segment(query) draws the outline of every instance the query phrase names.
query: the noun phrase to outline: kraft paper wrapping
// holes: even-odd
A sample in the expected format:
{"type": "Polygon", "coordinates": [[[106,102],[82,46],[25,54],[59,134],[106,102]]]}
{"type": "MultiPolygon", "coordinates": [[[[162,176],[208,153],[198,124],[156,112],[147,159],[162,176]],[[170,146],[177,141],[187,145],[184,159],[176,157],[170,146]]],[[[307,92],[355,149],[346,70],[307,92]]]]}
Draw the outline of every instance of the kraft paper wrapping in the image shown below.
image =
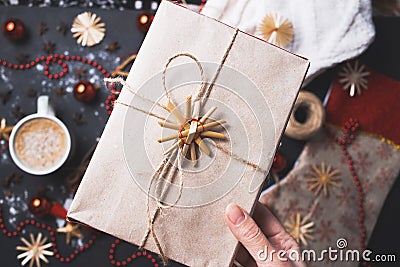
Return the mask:
{"type": "MultiPolygon", "coordinates": [[[[269,169],[287,119],[309,65],[308,61],[249,35],[239,31],[209,98],[201,105],[201,115],[214,106],[218,108],[212,116],[212,120],[225,119],[226,123],[212,130],[226,134],[227,140],[211,138],[205,140],[211,151],[210,157],[199,152],[199,158],[194,167],[188,160],[182,163],[182,176],[183,182],[182,195],[174,207],[162,210],[154,223],[154,228],[165,254],[171,259],[190,266],[231,266],[238,244],[224,222],[224,210],[229,203],[234,202],[251,212],[259,195],[265,172],[269,169]],[[256,170],[248,164],[243,163],[240,159],[257,164],[260,169],[256,170]],[[233,153],[236,158],[217,148],[216,144],[233,153]]],[[[148,191],[152,176],[164,157],[163,153],[174,141],[159,144],[156,139],[177,131],[162,128],[156,123],[161,120],[117,102],[68,213],[69,218],[138,245],[141,241],[148,227],[147,207],[148,191]]],[[[211,81],[235,33],[235,29],[217,21],[164,0],[160,6],[150,29],[127,79],[127,84],[143,98],[137,96],[124,87],[117,101],[149,111],[173,121],[175,117],[142,97],[166,104],[166,96],[162,84],[162,72],[168,59],[179,53],[188,53],[194,56],[201,62],[206,80],[211,81]]],[[[166,84],[170,95],[180,111],[185,112],[185,100],[188,95],[196,96],[201,80],[197,65],[186,57],[179,57],[171,63],[166,72],[166,84]]],[[[179,188],[175,179],[164,201],[170,205],[177,197],[179,188]]],[[[151,234],[144,248],[159,253],[151,234]]],[[[150,190],[149,210],[153,212],[157,205],[150,190]]]]}

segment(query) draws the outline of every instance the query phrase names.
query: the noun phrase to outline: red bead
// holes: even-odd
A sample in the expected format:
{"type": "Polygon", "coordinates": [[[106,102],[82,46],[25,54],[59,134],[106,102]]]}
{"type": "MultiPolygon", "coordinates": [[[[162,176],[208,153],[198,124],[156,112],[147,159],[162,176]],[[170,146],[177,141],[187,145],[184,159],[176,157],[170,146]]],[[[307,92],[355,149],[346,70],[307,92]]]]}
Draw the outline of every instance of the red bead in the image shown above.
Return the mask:
{"type": "Polygon", "coordinates": [[[54,79],[58,79],[59,77],[59,75],[58,74],[54,74],[54,79]]]}
{"type": "Polygon", "coordinates": [[[61,256],[59,254],[56,254],[55,256],[58,260],[61,256]]]}
{"type": "Polygon", "coordinates": [[[7,230],[6,229],[2,229],[2,232],[5,234],[7,234],[7,230]]]}
{"type": "Polygon", "coordinates": [[[116,264],[116,266],[121,266],[121,263],[117,261],[116,264]]]}
{"type": "Polygon", "coordinates": [[[120,263],[124,266],[127,265],[127,261],[123,260],[125,261],[123,261],[120,263]]]}
{"type": "Polygon", "coordinates": [[[15,231],[14,233],[13,231],[13,236],[17,236],[18,234],[19,233],[15,231]]]}
{"type": "Polygon", "coordinates": [[[67,64],[65,63],[64,63],[60,65],[64,68],[67,68],[67,64]]]}
{"type": "Polygon", "coordinates": [[[104,69],[103,69],[100,71],[104,74],[106,74],[108,72],[104,69]]]}
{"type": "Polygon", "coordinates": [[[114,254],[115,250],[114,252],[114,249],[110,249],[109,252],[110,254],[114,254]]]}
{"type": "Polygon", "coordinates": [[[70,259],[74,259],[75,258],[75,254],[71,254],[69,257],[70,259]]]}
{"type": "Polygon", "coordinates": [[[116,244],[114,242],[112,245],[111,243],[111,248],[115,248],[116,246],[116,244]]]}
{"type": "Polygon", "coordinates": [[[63,54],[59,55],[60,60],[61,59],[64,59],[66,57],[64,56],[66,55],[63,54]]]}
{"type": "Polygon", "coordinates": [[[137,256],[139,257],[143,255],[142,254],[139,250],[139,252],[137,252],[137,256]]]}
{"type": "Polygon", "coordinates": [[[48,77],[49,79],[53,79],[53,74],[49,74],[48,77]]]}
{"type": "Polygon", "coordinates": [[[82,245],[79,249],[80,252],[84,251],[84,247],[82,245]]]}
{"type": "Polygon", "coordinates": [[[89,60],[91,59],[87,60],[88,65],[89,64],[92,64],[93,62],[93,60],[89,60]]]}
{"type": "Polygon", "coordinates": [[[86,243],[84,246],[85,249],[88,249],[89,247],[88,243],[87,245],[86,243]]]}
{"type": "Polygon", "coordinates": [[[59,53],[58,55],[57,53],[53,55],[55,58],[59,57],[59,53]]]}
{"type": "Polygon", "coordinates": [[[79,254],[79,250],[76,249],[74,252],[74,254],[79,254]]]}
{"type": "Polygon", "coordinates": [[[138,256],[134,254],[130,257],[133,259],[136,259],[137,257],[138,256]]]}
{"type": "Polygon", "coordinates": [[[60,262],[64,262],[66,260],[62,257],[58,260],[60,260],[60,262]]]}
{"type": "Polygon", "coordinates": [[[115,257],[113,255],[109,255],[109,259],[111,260],[115,257]]]}
{"type": "Polygon", "coordinates": [[[115,265],[116,261],[115,260],[111,260],[111,264],[115,265]]]}
{"type": "MultiPolygon", "coordinates": [[[[28,69],[30,68],[30,64],[28,62],[27,65],[26,63],[24,67],[28,69]]],[[[22,65],[21,64],[21,66],[22,66],[22,65]]]]}
{"type": "MultiPolygon", "coordinates": [[[[97,62],[93,62],[92,65],[93,67],[97,67],[98,65],[98,63],[97,62]]],[[[101,67],[100,65],[99,67],[101,67]]]]}
{"type": "Polygon", "coordinates": [[[5,60],[2,64],[3,64],[4,67],[5,65],[6,67],[7,63],[5,60]]]}
{"type": "Polygon", "coordinates": [[[21,227],[17,227],[17,231],[19,232],[23,229],[21,227]]]}
{"type": "Polygon", "coordinates": [[[126,260],[128,263],[132,261],[132,258],[127,258],[126,260]]]}
{"type": "Polygon", "coordinates": [[[15,64],[13,66],[14,69],[18,69],[19,67],[19,65],[15,64]]]}
{"type": "Polygon", "coordinates": [[[71,57],[67,55],[66,57],[65,55],[65,60],[69,61],[71,58],[71,57]]]}
{"type": "Polygon", "coordinates": [[[70,258],[65,258],[65,262],[70,262],[70,258]]]}
{"type": "Polygon", "coordinates": [[[59,75],[61,77],[63,77],[65,75],[64,72],[60,72],[59,75]]]}
{"type": "Polygon", "coordinates": [[[81,61],[82,63],[86,63],[87,61],[87,59],[86,58],[82,58],[81,61]]]}
{"type": "Polygon", "coordinates": [[[75,56],[71,56],[71,60],[76,60],[78,58],[75,56]]]}
{"type": "Polygon", "coordinates": [[[155,263],[157,264],[154,264],[154,267],[159,267],[159,264],[155,263]]]}
{"type": "Polygon", "coordinates": [[[11,231],[10,233],[9,231],[7,234],[8,237],[11,237],[12,235],[11,231]]]}

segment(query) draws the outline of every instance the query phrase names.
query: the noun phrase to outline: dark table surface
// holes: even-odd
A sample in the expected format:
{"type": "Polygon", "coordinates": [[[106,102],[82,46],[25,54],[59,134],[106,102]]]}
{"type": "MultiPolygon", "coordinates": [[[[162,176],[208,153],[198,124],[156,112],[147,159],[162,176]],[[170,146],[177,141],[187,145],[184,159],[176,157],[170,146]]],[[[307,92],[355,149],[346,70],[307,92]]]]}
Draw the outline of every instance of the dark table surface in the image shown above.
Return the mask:
{"type": "MultiPolygon", "coordinates": [[[[27,114],[35,113],[37,99],[26,92],[31,88],[39,94],[49,95],[59,117],[66,124],[74,138],[75,149],[72,159],[57,172],[41,177],[35,177],[19,171],[10,158],[6,142],[0,142],[0,180],[14,172],[24,174],[21,182],[10,187],[13,196],[6,198],[7,188],[1,187],[0,200],[3,206],[3,216],[8,229],[15,230],[19,222],[27,218],[34,218],[27,209],[27,203],[31,197],[35,196],[41,188],[46,187],[48,197],[61,203],[72,197],[63,180],[77,168],[85,153],[96,143],[108,118],[104,103],[109,93],[103,85],[101,74],[93,67],[77,62],[68,62],[70,73],[60,80],[50,80],[44,75],[40,66],[29,70],[11,70],[0,66],[0,95],[4,95],[11,91],[10,99],[5,103],[0,99],[0,117],[6,117],[9,124],[14,124],[19,120],[20,112],[27,114]],[[74,85],[80,79],[74,75],[74,71],[81,68],[87,69],[85,78],[101,87],[95,103],[85,104],[76,100],[71,92],[74,85]],[[66,94],[62,95],[57,94],[55,88],[66,88],[66,94]],[[82,122],[77,122],[75,116],[82,116],[82,122]]],[[[95,60],[110,72],[128,55],[138,50],[145,35],[136,27],[136,19],[144,10],[133,10],[132,1],[93,1],[91,6],[105,8],[101,9],[90,8],[90,10],[101,16],[107,26],[107,33],[104,41],[96,47],[84,48],[76,44],[70,33],[64,35],[57,31],[57,26],[62,22],[70,25],[74,17],[88,6],[88,1],[68,1],[69,5],[80,6],[80,8],[48,8],[0,7],[0,21],[13,17],[22,19],[29,31],[29,38],[23,43],[16,45],[1,37],[0,42],[0,58],[15,63],[20,54],[28,54],[29,60],[46,54],[42,49],[44,42],[50,41],[56,44],[55,53],[75,55],[95,60]],[[121,49],[111,53],[104,50],[105,45],[116,41],[120,43],[121,49]],[[40,37],[39,32],[41,23],[46,23],[49,30],[40,37]],[[124,6],[124,11],[114,10],[124,6]]],[[[367,65],[395,79],[400,80],[399,36],[394,36],[400,25],[400,19],[390,18],[379,18],[375,20],[377,32],[376,40],[362,58],[367,65]]],[[[368,247],[379,253],[399,253],[397,240],[400,240],[400,222],[399,213],[400,179],[398,179],[388,197],[368,247]]],[[[112,266],[108,257],[110,246],[114,239],[106,234],[100,234],[94,245],[71,262],[70,266],[112,266]]],[[[21,243],[18,237],[9,238],[0,233],[0,266],[20,266],[20,261],[16,259],[17,253],[15,247],[21,243]]],[[[284,137],[280,150],[288,160],[288,167],[280,174],[281,178],[288,172],[301,151],[304,143],[284,137]]],[[[316,79],[306,89],[314,92],[322,99],[328,90],[336,70],[332,69],[316,79]]],[[[75,241],[65,246],[65,236],[60,234],[56,237],[61,254],[68,255],[80,245],[75,241]]],[[[134,246],[124,243],[118,249],[115,257],[123,259],[138,249],[134,246]]],[[[130,265],[137,266],[154,266],[145,258],[139,258],[130,265]]],[[[57,223],[53,217],[37,220],[57,228],[57,223]]],[[[29,225],[19,236],[26,236],[29,232],[37,233],[38,229],[29,225]]],[[[42,1],[25,1],[20,0],[19,4],[49,5],[42,1]]],[[[50,257],[50,266],[61,266],[66,265],[50,257]]],[[[145,1],[144,9],[150,9],[149,1],[145,1]]],[[[182,266],[173,262],[170,266],[182,266]]],[[[265,187],[269,186],[271,181],[267,181],[265,187]]]]}

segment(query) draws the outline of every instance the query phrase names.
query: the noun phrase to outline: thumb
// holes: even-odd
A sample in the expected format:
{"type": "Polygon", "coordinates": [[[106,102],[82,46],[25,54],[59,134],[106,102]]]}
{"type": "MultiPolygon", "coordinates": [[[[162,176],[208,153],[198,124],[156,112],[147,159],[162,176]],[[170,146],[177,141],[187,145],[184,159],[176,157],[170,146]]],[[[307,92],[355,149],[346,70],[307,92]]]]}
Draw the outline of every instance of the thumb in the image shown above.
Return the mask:
{"type": "Polygon", "coordinates": [[[243,245],[253,258],[255,262],[261,265],[266,262],[260,261],[260,251],[264,250],[266,246],[270,248],[272,247],[266,237],[258,226],[248,213],[236,204],[229,204],[226,209],[226,222],[228,226],[233,234],[237,239],[243,245]]]}

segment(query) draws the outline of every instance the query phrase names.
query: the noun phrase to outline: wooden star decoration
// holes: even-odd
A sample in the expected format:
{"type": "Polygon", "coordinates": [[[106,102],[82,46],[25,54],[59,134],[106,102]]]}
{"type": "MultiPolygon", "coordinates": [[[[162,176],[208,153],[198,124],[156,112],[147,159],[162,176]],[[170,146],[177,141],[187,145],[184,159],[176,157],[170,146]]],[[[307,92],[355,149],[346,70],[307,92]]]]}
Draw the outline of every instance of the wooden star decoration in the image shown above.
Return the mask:
{"type": "Polygon", "coordinates": [[[181,149],[184,156],[188,153],[190,147],[190,157],[193,164],[196,162],[196,150],[195,143],[202,152],[209,156],[211,152],[202,138],[207,137],[212,138],[225,139],[225,135],[221,133],[210,131],[209,129],[220,125],[226,121],[222,120],[214,121],[207,123],[206,122],[215,111],[216,107],[212,108],[201,117],[199,116],[200,110],[200,100],[194,101],[193,106],[191,96],[186,97],[186,109],[185,116],[180,112],[170,100],[167,101],[167,105],[166,107],[171,114],[177,119],[177,123],[165,121],[159,122],[160,127],[172,129],[177,131],[177,133],[161,138],[157,140],[159,143],[172,140],[176,140],[176,142],[168,149],[163,154],[168,154],[176,149],[181,149]]]}
{"type": "Polygon", "coordinates": [[[363,90],[369,89],[367,88],[368,81],[366,77],[370,75],[371,72],[365,71],[365,65],[362,64],[361,65],[357,59],[353,64],[348,61],[338,74],[339,78],[340,76],[339,82],[343,84],[343,90],[349,90],[349,96],[354,97],[356,93],[361,96],[363,90]]]}
{"type": "Polygon", "coordinates": [[[17,246],[15,250],[21,251],[25,251],[18,255],[16,259],[20,259],[24,258],[21,263],[22,266],[29,262],[29,267],[33,267],[34,262],[36,267],[40,267],[41,265],[40,261],[42,260],[46,263],[50,263],[46,257],[47,256],[53,256],[54,253],[45,249],[52,247],[52,243],[45,244],[47,239],[45,236],[44,238],[40,232],[35,239],[33,234],[30,234],[30,238],[31,242],[27,241],[25,238],[21,238],[21,241],[27,246],[17,246]]]}
{"type": "Polygon", "coordinates": [[[14,126],[7,126],[6,123],[6,119],[4,118],[2,118],[0,122],[0,140],[3,139],[4,139],[8,141],[10,137],[10,134],[14,126]]]}
{"type": "Polygon", "coordinates": [[[8,90],[8,91],[4,93],[0,93],[0,98],[2,98],[2,104],[5,105],[6,105],[11,98],[12,94],[12,90],[8,90]]]}
{"type": "Polygon", "coordinates": [[[58,32],[59,32],[64,36],[65,36],[69,29],[68,25],[65,23],[64,22],[60,22],[60,24],[56,27],[58,28],[56,28],[58,32]]]}
{"type": "Polygon", "coordinates": [[[309,190],[314,191],[314,195],[318,195],[321,191],[325,197],[327,197],[332,186],[333,187],[340,187],[339,181],[341,180],[339,176],[339,171],[336,169],[334,169],[329,165],[326,167],[324,162],[322,162],[319,169],[317,165],[312,165],[313,174],[312,172],[312,177],[308,178],[306,182],[311,183],[308,188],[309,190]]]}
{"type": "Polygon", "coordinates": [[[111,52],[115,52],[116,50],[120,49],[120,46],[118,42],[113,42],[105,46],[104,50],[111,53],[111,52]]]}
{"type": "Polygon", "coordinates": [[[41,36],[46,33],[49,29],[46,23],[42,22],[40,23],[39,32],[39,36],[41,36]]]}
{"type": "Polygon", "coordinates": [[[24,64],[28,63],[30,55],[29,57],[29,54],[22,53],[20,54],[16,57],[16,61],[17,60],[19,64],[24,64]]]}
{"type": "Polygon", "coordinates": [[[71,237],[83,238],[83,235],[79,229],[79,225],[77,224],[73,224],[69,222],[67,222],[65,226],[57,229],[57,232],[66,234],[66,244],[69,244],[71,240],[71,237]]]}
{"type": "Polygon", "coordinates": [[[314,222],[310,221],[309,221],[307,217],[301,218],[301,214],[297,213],[295,215],[291,215],[289,219],[289,221],[285,222],[284,225],[286,229],[299,244],[307,246],[308,244],[307,240],[314,240],[314,236],[313,238],[312,234],[314,231],[313,226],[314,228],[314,222]]]}
{"type": "Polygon", "coordinates": [[[87,69],[83,68],[77,68],[74,70],[74,74],[76,78],[80,80],[85,78],[87,73],[87,69]]]}
{"type": "Polygon", "coordinates": [[[46,54],[50,54],[54,53],[55,49],[55,45],[56,47],[55,43],[48,41],[49,42],[45,42],[43,45],[43,48],[42,48],[44,52],[48,53],[46,54]]]}

